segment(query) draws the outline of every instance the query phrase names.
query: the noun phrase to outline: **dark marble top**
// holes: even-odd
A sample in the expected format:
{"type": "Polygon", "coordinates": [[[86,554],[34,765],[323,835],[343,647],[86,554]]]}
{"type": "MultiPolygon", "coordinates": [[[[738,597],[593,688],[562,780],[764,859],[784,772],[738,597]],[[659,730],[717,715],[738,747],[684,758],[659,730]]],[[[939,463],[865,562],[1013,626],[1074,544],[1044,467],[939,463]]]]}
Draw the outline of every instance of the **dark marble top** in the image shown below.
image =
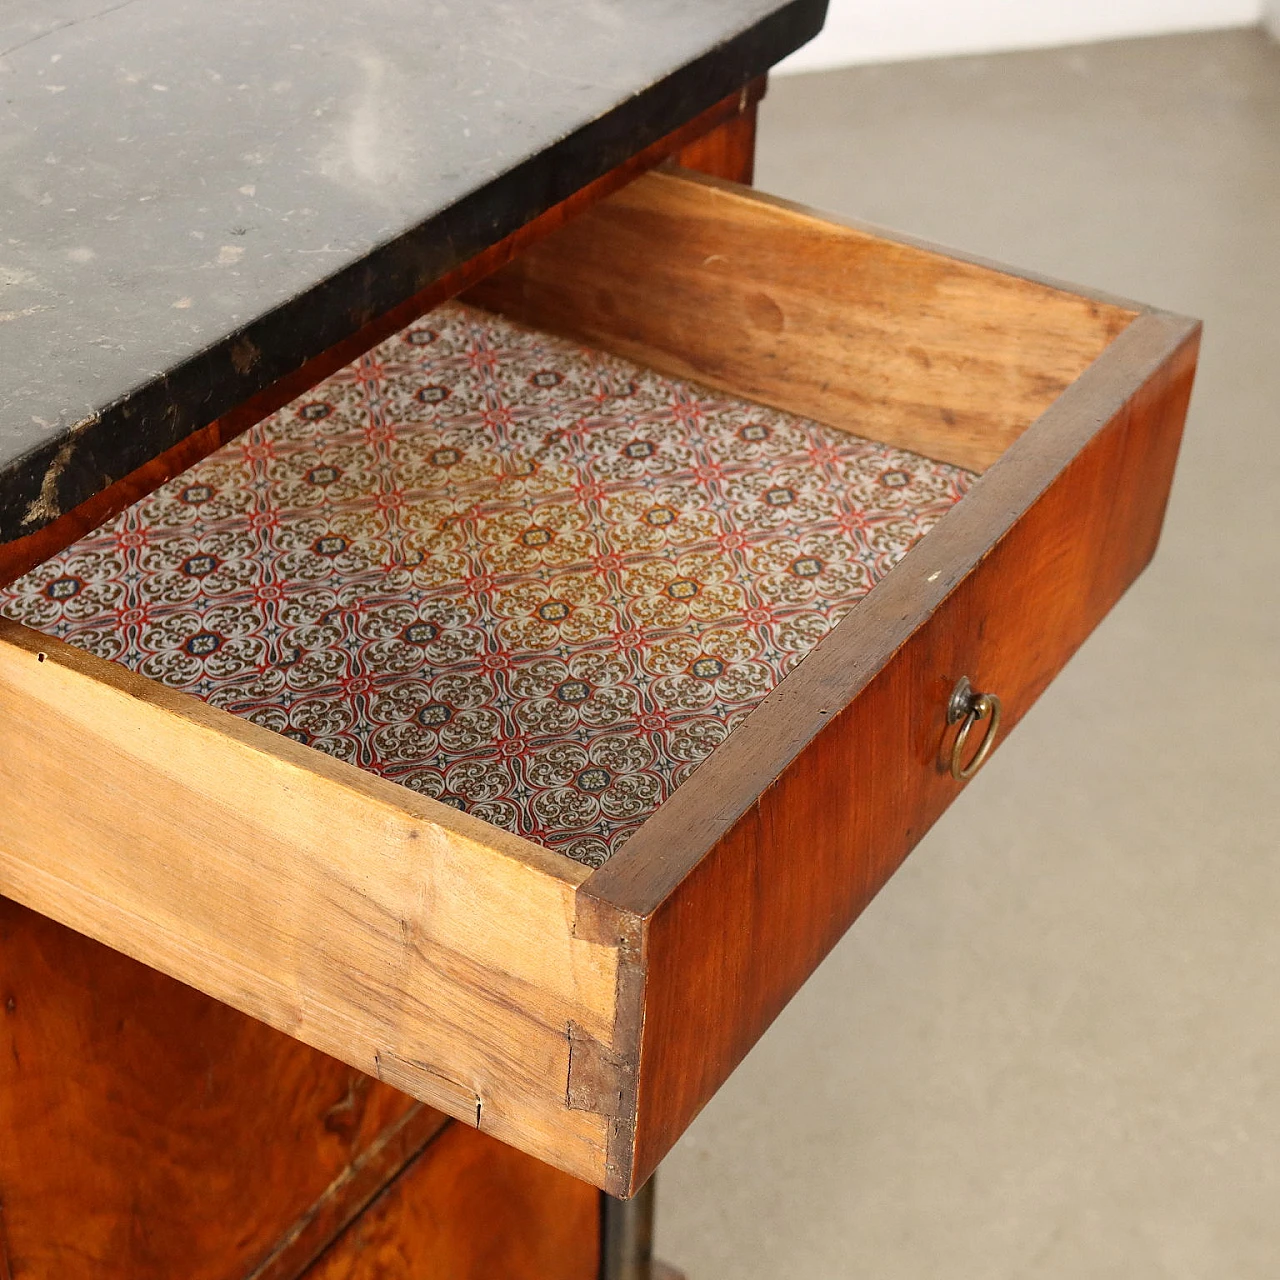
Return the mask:
{"type": "Polygon", "coordinates": [[[10,0],[0,8],[0,543],[32,532],[261,390],[760,73],[817,32],[824,0],[10,0]]]}

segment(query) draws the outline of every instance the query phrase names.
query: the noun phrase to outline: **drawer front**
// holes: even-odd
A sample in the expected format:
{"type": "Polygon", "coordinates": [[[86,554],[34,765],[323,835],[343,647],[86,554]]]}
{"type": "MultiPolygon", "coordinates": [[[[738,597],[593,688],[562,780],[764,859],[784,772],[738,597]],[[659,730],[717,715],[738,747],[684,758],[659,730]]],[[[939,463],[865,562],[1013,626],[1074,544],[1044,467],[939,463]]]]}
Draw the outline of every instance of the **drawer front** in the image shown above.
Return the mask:
{"type": "MultiPolygon", "coordinates": [[[[1198,337],[1192,334],[1170,355],[1168,326],[1145,316],[1117,341],[1114,369],[1093,368],[895,571],[864,604],[860,629],[831,636],[801,667],[787,706],[778,697],[735,752],[705,766],[722,770],[727,812],[740,792],[734,770],[776,770],[778,755],[816,718],[829,720],[713,843],[691,872],[654,902],[621,862],[597,873],[587,888],[650,914],[645,944],[647,974],[631,1184],[637,1187],[961,788],[948,767],[954,735],[945,718],[950,693],[961,675],[1003,699],[1002,739],[1146,564],[1156,547],[1192,381],[1198,337]],[[1008,494],[1038,469],[1047,485],[1024,512],[1009,511],[1008,494]],[[868,653],[892,651],[880,669],[866,669],[868,653]],[[862,686],[840,711],[851,684],[862,686]]],[[[660,843],[693,819],[671,805],[647,836],[660,843]]]]}

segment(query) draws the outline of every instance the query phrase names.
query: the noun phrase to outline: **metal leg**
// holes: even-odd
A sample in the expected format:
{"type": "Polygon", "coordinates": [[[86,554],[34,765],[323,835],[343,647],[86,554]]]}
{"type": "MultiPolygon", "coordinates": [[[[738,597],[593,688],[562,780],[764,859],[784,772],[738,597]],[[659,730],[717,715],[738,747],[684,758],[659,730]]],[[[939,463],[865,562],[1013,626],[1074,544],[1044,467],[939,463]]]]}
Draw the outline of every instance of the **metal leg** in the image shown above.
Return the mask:
{"type": "Polygon", "coordinates": [[[600,1280],[684,1280],[683,1273],[653,1258],[653,1229],[656,1177],[651,1177],[645,1186],[629,1202],[601,1193],[602,1228],[600,1280]]]}

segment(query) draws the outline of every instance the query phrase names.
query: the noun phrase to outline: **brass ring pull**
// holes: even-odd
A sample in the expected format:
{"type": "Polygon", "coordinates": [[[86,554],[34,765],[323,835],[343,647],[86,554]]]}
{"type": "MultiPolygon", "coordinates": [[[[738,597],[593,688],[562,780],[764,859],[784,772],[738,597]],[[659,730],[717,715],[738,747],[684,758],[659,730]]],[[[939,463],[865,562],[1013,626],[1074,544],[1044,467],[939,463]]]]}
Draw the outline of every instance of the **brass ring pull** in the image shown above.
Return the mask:
{"type": "Polygon", "coordinates": [[[954,742],[950,759],[950,773],[956,780],[965,781],[973,777],[982,766],[995,743],[999,729],[1001,714],[1001,701],[997,695],[990,693],[976,693],[967,677],[961,677],[952,694],[948,707],[947,720],[949,724],[963,722],[954,742]],[[981,719],[989,721],[984,737],[976,752],[966,765],[962,763],[965,746],[972,726],[981,719]]]}

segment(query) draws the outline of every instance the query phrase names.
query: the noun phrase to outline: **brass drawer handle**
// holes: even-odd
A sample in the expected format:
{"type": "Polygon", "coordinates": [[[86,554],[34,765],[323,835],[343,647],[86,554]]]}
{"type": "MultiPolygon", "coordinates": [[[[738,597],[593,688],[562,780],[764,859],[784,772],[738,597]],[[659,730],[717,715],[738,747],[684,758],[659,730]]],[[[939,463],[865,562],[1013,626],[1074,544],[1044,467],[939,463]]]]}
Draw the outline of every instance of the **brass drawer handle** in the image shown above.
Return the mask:
{"type": "Polygon", "coordinates": [[[982,766],[994,745],[999,729],[1001,714],[1001,699],[995,694],[974,692],[968,677],[961,677],[952,694],[948,705],[947,722],[953,724],[963,721],[954,741],[950,759],[950,772],[955,779],[963,781],[970,779],[982,766]],[[962,764],[965,745],[972,726],[978,721],[987,719],[989,723],[981,743],[967,766],[962,764]]]}

